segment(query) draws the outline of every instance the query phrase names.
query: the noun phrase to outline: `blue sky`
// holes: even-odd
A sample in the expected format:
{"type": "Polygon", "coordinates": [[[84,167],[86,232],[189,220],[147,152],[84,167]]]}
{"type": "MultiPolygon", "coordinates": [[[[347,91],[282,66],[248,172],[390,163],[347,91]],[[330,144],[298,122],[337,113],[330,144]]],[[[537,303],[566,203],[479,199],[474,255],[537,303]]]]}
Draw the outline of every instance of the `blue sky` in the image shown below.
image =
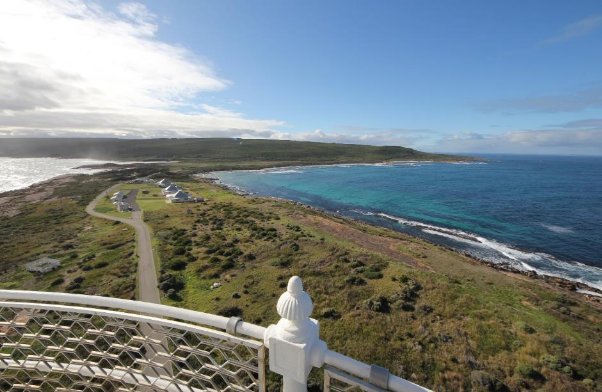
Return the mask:
{"type": "MultiPolygon", "coordinates": [[[[60,25],[43,26],[29,35],[42,35],[70,24],[69,17],[103,32],[107,26],[118,26],[124,30],[96,44],[104,57],[125,56],[134,49],[112,54],[110,48],[136,40],[140,54],[111,71],[110,77],[100,76],[91,64],[80,64],[87,69],[56,70],[88,77],[96,90],[107,91],[104,101],[122,102],[119,110],[97,104],[102,98],[83,95],[78,100],[96,103],[84,106],[74,97],[72,105],[48,106],[39,120],[40,113],[29,113],[37,122],[28,125],[26,120],[0,122],[0,132],[11,136],[36,131],[52,136],[76,133],[130,137],[181,136],[239,136],[402,145],[433,151],[587,154],[602,155],[602,4],[598,1],[506,1],[502,2],[364,1],[145,1],[140,3],[67,1],[54,11],[64,18],[60,25]],[[76,122],[62,125],[57,119],[48,124],[48,112],[82,113],[82,106],[102,107],[76,122]],[[129,69],[152,80],[171,80],[159,86],[137,81],[134,87],[122,87],[129,69]],[[163,58],[149,57],[145,66],[143,49],[152,44],[155,52],[166,50],[165,57],[181,57],[176,65],[163,58]],[[156,119],[150,124],[137,124],[126,116],[156,119]],[[119,115],[99,126],[97,119],[117,111],[119,115]],[[107,88],[98,85],[97,80],[110,80],[107,88]],[[121,72],[125,74],[118,84],[112,78],[121,72]],[[148,64],[156,64],[156,69],[148,70],[148,64]]],[[[32,65],[30,52],[16,57],[32,65]]],[[[0,95],[0,104],[8,102],[15,107],[37,105],[18,105],[0,95]]]]}

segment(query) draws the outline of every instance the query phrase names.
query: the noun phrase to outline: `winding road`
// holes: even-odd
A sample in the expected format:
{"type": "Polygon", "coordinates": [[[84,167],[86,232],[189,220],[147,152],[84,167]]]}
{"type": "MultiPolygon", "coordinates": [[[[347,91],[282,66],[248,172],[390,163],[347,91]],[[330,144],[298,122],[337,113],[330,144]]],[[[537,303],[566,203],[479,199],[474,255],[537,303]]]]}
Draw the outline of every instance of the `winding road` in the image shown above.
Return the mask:
{"type": "MultiPolygon", "coordinates": [[[[137,238],[138,272],[138,300],[146,302],[156,303],[160,303],[160,296],[155,265],[149,226],[144,222],[142,212],[137,207],[132,213],[132,218],[123,218],[101,213],[95,211],[96,206],[101,199],[107,195],[110,195],[120,185],[116,185],[109,188],[96,197],[86,208],[86,211],[89,215],[100,218],[120,222],[131,226],[135,229],[137,238]]],[[[135,201],[135,193],[132,200],[128,202],[133,205],[135,201]]]]}

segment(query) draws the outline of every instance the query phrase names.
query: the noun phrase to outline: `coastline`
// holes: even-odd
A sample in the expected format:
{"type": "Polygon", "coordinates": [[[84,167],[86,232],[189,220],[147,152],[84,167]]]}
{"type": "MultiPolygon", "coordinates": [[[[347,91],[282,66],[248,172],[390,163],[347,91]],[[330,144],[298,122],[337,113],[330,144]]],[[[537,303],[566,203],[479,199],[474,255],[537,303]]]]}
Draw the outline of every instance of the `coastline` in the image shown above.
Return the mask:
{"type": "MultiPolygon", "coordinates": [[[[427,243],[432,246],[438,247],[453,252],[466,258],[472,262],[483,265],[502,273],[510,274],[514,276],[543,281],[558,288],[569,291],[578,293],[588,300],[602,304],[602,290],[584,283],[566,278],[538,273],[531,270],[522,270],[514,267],[507,263],[496,264],[476,257],[467,253],[451,247],[436,243],[425,238],[394,230],[396,233],[410,237],[427,243]]],[[[358,223],[382,229],[393,230],[383,226],[344,215],[328,210],[293,200],[271,196],[261,196],[245,190],[237,186],[224,183],[218,178],[204,175],[215,172],[200,173],[194,177],[211,182],[215,185],[244,197],[274,200],[290,203],[324,214],[328,216],[346,221],[358,223]]],[[[316,166],[341,166],[339,165],[313,165],[316,166]]],[[[292,165],[285,168],[294,168],[292,165]]]]}
{"type": "MultiPolygon", "coordinates": [[[[209,175],[216,171],[210,171],[193,175],[195,179],[207,181],[244,197],[277,200],[300,206],[326,215],[330,217],[383,229],[392,230],[396,233],[423,241],[433,246],[453,252],[464,257],[471,262],[480,264],[500,272],[530,279],[539,280],[564,290],[575,292],[592,301],[602,304],[602,290],[582,282],[560,277],[538,273],[534,271],[522,270],[505,263],[496,264],[476,257],[460,250],[410,234],[387,228],[383,226],[304,203],[288,199],[270,196],[260,196],[233,185],[224,183],[218,178],[209,175]]],[[[65,182],[69,182],[79,175],[92,175],[102,172],[108,172],[119,170],[123,165],[110,165],[101,170],[91,173],[73,173],[59,175],[43,181],[37,182],[26,187],[7,191],[0,193],[0,216],[11,217],[17,214],[10,210],[10,200],[16,197],[23,197],[27,200],[34,202],[49,195],[55,187],[65,182]]],[[[382,165],[365,163],[360,164],[310,165],[315,167],[353,165],[382,165]]],[[[292,166],[272,167],[258,170],[285,169],[303,167],[298,165],[292,166]]],[[[400,161],[405,164],[416,162],[434,162],[432,161],[400,161]]],[[[107,163],[93,166],[105,166],[107,163]]],[[[143,162],[131,162],[130,163],[140,164],[143,162]]],[[[473,161],[467,164],[475,164],[473,161]]]]}

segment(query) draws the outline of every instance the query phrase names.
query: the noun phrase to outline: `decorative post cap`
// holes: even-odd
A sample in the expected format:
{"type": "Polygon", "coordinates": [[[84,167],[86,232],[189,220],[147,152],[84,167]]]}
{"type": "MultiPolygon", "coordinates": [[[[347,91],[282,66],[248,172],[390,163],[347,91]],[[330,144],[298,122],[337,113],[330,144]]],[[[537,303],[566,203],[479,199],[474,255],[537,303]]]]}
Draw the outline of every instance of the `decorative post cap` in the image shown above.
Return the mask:
{"type": "Polygon", "coordinates": [[[309,319],[309,317],[313,310],[313,304],[308,294],[304,291],[301,279],[297,276],[293,276],[289,280],[286,292],[281,295],[277,304],[277,313],[283,318],[293,322],[298,322],[309,319]]]}
{"type": "Polygon", "coordinates": [[[270,349],[269,362],[270,370],[283,376],[284,384],[284,392],[307,392],[307,378],[313,366],[322,367],[327,349],[326,344],[319,339],[319,323],[315,320],[309,318],[314,308],[310,297],[303,289],[302,281],[298,276],[294,276],[288,281],[287,290],[280,297],[276,306],[278,314],[282,317],[277,324],[273,324],[268,327],[264,335],[265,345],[270,349]]]}

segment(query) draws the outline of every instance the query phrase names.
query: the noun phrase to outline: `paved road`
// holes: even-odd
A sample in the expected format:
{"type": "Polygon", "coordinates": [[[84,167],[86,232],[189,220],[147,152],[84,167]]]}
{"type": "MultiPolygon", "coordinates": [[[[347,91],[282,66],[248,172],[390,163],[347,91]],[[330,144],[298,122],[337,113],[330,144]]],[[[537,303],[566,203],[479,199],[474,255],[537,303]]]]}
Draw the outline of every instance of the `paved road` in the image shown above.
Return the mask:
{"type": "Polygon", "coordinates": [[[138,189],[133,189],[135,190],[132,190],[124,197],[123,201],[131,207],[133,209],[130,211],[140,211],[140,209],[137,203],[136,202],[136,198],[138,193],[138,189]]]}
{"type": "MultiPolygon", "coordinates": [[[[90,215],[97,217],[114,221],[118,221],[131,226],[135,229],[137,236],[138,274],[138,300],[153,303],[160,303],[160,295],[158,285],[151,239],[149,227],[144,223],[142,213],[137,207],[132,213],[132,218],[122,218],[97,212],[94,210],[98,202],[104,197],[113,193],[117,187],[117,184],[98,195],[86,208],[86,212],[90,215]]],[[[136,192],[132,195],[135,199],[136,192]]]]}

